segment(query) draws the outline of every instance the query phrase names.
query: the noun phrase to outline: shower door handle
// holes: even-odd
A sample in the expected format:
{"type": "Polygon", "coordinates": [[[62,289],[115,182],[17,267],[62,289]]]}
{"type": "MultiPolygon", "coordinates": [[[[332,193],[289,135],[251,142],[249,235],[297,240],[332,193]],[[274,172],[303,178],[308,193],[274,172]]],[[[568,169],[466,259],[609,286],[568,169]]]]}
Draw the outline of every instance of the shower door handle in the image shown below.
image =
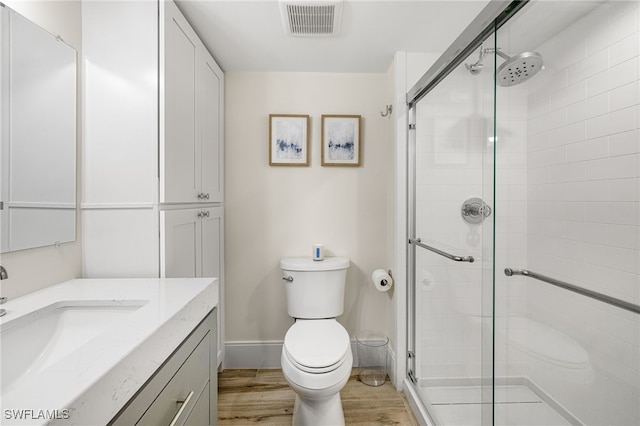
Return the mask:
{"type": "Polygon", "coordinates": [[[454,261],[461,262],[466,262],[473,263],[475,260],[473,256],[462,257],[453,255],[428,245],[422,243],[420,238],[410,238],[409,243],[426,249],[449,259],[454,261]]]}

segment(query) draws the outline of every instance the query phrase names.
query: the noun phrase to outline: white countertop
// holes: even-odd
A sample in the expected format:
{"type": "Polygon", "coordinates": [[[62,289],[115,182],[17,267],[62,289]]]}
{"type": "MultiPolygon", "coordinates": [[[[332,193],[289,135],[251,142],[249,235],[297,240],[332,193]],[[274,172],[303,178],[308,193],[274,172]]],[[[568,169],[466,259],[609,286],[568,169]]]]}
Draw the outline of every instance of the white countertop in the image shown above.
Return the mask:
{"type": "Polygon", "coordinates": [[[80,279],[68,281],[7,302],[2,306],[8,313],[0,319],[0,326],[14,319],[57,302],[76,300],[97,301],[145,300],[146,304],[125,318],[116,322],[96,337],[36,375],[24,379],[0,397],[0,425],[64,424],[69,425],[103,425],[109,422],[161,365],[176,348],[218,303],[218,280],[210,278],[188,279],[172,278],[168,279],[80,279]],[[40,410],[58,410],[59,417],[69,417],[59,420],[37,419],[40,410]],[[28,419],[14,420],[15,410],[22,410],[28,419]]]}

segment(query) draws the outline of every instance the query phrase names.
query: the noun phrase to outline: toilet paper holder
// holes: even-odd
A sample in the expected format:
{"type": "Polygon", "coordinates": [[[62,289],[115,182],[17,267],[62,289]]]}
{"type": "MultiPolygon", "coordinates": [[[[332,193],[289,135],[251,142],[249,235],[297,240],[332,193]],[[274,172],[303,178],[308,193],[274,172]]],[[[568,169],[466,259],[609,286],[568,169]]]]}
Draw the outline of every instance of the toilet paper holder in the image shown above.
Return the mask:
{"type": "Polygon", "coordinates": [[[391,270],[377,269],[372,272],[371,278],[376,289],[376,290],[384,292],[388,291],[393,285],[394,278],[393,278],[391,270]]]}

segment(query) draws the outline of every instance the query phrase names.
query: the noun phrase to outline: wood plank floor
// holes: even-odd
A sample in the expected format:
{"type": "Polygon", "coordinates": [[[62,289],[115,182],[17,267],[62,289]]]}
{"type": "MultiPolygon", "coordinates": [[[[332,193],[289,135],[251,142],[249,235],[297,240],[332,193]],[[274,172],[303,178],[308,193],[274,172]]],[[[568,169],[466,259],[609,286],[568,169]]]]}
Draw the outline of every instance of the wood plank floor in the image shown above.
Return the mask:
{"type": "MultiPolygon", "coordinates": [[[[219,374],[218,393],[218,425],[250,425],[257,424],[280,425],[291,425],[295,393],[291,390],[279,369],[235,369],[225,371],[219,374]]],[[[354,368],[347,384],[341,393],[346,425],[418,425],[403,394],[396,391],[390,381],[379,387],[367,386],[358,380],[358,369],[354,368]]]]}

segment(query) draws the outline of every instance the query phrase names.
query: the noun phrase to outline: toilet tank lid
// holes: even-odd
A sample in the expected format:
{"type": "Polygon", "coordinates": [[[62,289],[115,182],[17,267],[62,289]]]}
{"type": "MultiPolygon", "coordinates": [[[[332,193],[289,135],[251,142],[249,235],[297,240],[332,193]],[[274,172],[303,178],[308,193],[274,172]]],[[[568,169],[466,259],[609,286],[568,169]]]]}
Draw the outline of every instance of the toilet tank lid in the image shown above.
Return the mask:
{"type": "Polygon", "coordinates": [[[346,257],[326,257],[321,261],[314,261],[311,257],[306,258],[301,257],[297,258],[285,258],[280,261],[280,267],[282,270],[295,271],[324,271],[345,269],[350,266],[350,260],[346,257]]]}

